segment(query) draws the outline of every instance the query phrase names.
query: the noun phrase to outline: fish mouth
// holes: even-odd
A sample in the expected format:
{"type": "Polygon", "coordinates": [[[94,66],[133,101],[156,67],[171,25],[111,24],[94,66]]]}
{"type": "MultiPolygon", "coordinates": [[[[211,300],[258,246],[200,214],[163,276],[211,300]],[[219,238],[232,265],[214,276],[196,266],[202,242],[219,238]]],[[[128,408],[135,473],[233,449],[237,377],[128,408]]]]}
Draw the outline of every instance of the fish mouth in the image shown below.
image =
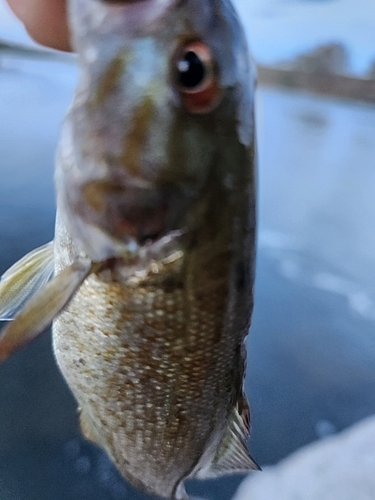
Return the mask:
{"type": "Polygon", "coordinates": [[[178,230],[185,230],[186,222],[186,215],[192,202],[192,193],[182,188],[170,185],[159,186],[123,185],[101,180],[96,180],[85,184],[82,188],[83,199],[85,203],[80,203],[77,209],[80,216],[89,223],[99,227],[112,237],[118,240],[126,242],[130,239],[136,242],[140,247],[161,239],[170,232],[178,230]]]}
{"type": "Polygon", "coordinates": [[[114,210],[110,215],[111,223],[115,236],[123,239],[124,236],[131,237],[141,246],[147,243],[156,241],[166,234],[168,229],[167,216],[170,210],[170,204],[165,199],[152,206],[130,206],[124,206],[119,210],[114,210]]]}

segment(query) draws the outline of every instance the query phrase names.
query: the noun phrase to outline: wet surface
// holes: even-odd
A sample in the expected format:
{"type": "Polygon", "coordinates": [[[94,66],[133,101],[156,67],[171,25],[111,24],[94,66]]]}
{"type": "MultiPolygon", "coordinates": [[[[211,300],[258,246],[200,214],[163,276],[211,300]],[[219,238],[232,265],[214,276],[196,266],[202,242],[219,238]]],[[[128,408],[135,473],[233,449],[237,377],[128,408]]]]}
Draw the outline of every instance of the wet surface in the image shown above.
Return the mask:
{"type": "MultiPolygon", "coordinates": [[[[255,313],[249,346],[247,389],[251,399],[253,420],[252,453],[261,465],[273,463],[303,444],[343,428],[375,411],[375,338],[374,331],[375,309],[374,274],[375,222],[375,107],[273,90],[262,90],[260,149],[259,247],[255,313]]],[[[5,500],[86,500],[147,499],[122,481],[103,453],[82,439],[78,430],[75,404],[52,359],[49,334],[45,335],[0,367],[0,499],[5,500]]],[[[4,67],[0,71],[0,273],[28,251],[52,238],[54,218],[53,164],[60,121],[68,105],[74,81],[70,65],[45,65],[4,67]]],[[[190,486],[190,491],[207,499],[229,500],[241,478],[226,478],[190,486]]]]}

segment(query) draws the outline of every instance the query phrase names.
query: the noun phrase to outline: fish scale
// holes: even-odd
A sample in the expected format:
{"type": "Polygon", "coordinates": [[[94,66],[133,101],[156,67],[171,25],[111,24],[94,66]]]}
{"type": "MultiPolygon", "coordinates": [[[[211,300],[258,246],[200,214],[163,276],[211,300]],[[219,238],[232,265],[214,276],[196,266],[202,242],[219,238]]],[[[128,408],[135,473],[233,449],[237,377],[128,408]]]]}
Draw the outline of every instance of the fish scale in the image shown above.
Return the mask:
{"type": "MultiPolygon", "coordinates": [[[[61,370],[85,412],[90,415],[90,423],[95,422],[95,434],[110,436],[111,443],[118,443],[109,452],[121,471],[125,465],[132,477],[141,481],[148,469],[152,477],[168,477],[168,469],[174,474],[172,484],[191,473],[219,420],[224,433],[224,424],[237,388],[225,384],[225,373],[233,364],[232,349],[223,357],[220,339],[225,339],[221,334],[226,297],[228,290],[224,280],[216,280],[216,286],[204,287],[209,290],[196,301],[195,294],[181,288],[184,270],[182,257],[177,262],[167,265],[161,270],[144,278],[137,286],[102,282],[99,275],[88,278],[77,293],[66,311],[54,322],[54,349],[61,370]],[[166,292],[159,288],[166,281],[175,282],[177,289],[167,288],[166,292]],[[227,408],[222,408],[223,394],[227,401],[227,408]],[[157,387],[163,387],[163,392],[158,396],[157,387]],[[95,382],[95,376],[100,370],[101,375],[95,382]]],[[[164,482],[160,494],[167,493],[164,482]]],[[[60,247],[67,248],[67,244],[60,241],[60,247]]]]}

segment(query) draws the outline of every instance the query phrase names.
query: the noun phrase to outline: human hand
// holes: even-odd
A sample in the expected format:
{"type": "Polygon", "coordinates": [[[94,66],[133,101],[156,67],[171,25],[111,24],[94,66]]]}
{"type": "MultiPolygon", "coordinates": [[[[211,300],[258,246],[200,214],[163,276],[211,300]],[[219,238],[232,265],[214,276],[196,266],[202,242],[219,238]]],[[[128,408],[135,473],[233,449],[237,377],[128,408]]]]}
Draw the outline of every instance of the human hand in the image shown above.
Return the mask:
{"type": "Polygon", "coordinates": [[[6,0],[10,8],[25,26],[26,30],[35,41],[41,44],[58,50],[67,51],[71,50],[69,29],[67,23],[66,0],[6,0]]]}

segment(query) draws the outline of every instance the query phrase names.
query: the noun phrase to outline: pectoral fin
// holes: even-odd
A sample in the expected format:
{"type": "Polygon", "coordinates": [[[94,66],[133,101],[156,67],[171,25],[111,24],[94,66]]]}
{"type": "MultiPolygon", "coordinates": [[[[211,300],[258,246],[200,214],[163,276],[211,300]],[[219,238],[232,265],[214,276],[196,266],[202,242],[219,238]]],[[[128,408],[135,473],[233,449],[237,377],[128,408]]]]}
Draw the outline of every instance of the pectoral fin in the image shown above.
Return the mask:
{"type": "Polygon", "coordinates": [[[54,270],[54,256],[53,241],[29,253],[12,266],[1,278],[0,283],[0,320],[8,320],[12,319],[14,313],[21,308],[26,301],[47,283],[53,274],[54,270]]]}
{"type": "Polygon", "coordinates": [[[80,414],[80,425],[82,433],[86,439],[100,446],[101,446],[101,441],[99,436],[93,424],[93,422],[91,418],[85,411],[81,409],[80,414]]]}
{"type": "Polygon", "coordinates": [[[84,260],[75,262],[57,275],[48,283],[27,301],[22,309],[15,317],[14,321],[10,322],[2,331],[0,335],[0,360],[4,360],[17,349],[36,337],[39,334],[48,326],[59,312],[64,308],[88,275],[96,269],[97,265],[87,260],[84,260]]]}

